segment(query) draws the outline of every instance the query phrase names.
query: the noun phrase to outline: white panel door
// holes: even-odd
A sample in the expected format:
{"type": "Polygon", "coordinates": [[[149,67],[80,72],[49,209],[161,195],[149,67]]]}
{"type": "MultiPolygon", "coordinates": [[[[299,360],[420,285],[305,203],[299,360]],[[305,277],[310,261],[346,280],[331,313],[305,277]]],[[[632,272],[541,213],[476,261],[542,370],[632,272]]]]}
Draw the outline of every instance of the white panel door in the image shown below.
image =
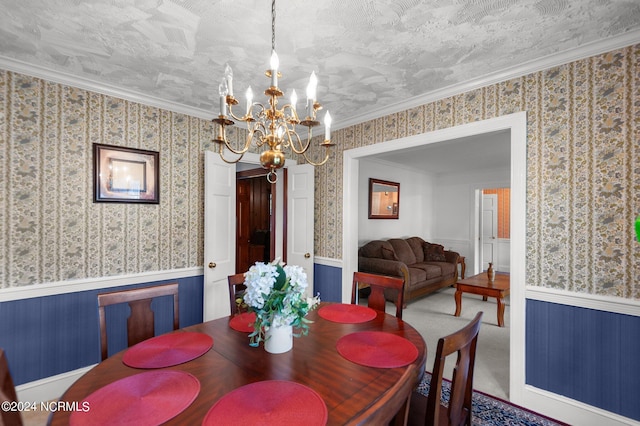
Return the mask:
{"type": "Polygon", "coordinates": [[[497,268],[496,259],[497,261],[497,251],[498,247],[497,242],[497,194],[482,194],[481,225],[481,266],[480,270],[487,270],[489,261],[493,263],[495,268],[497,268]]]}
{"type": "Polygon", "coordinates": [[[235,273],[236,187],[235,164],[228,164],[221,160],[218,154],[210,151],[205,151],[205,184],[204,253],[204,306],[203,311],[204,321],[219,318],[230,314],[227,276],[235,273]]]}
{"type": "Polygon", "coordinates": [[[302,266],[306,273],[309,285],[307,291],[308,296],[313,295],[314,235],[314,168],[309,164],[288,167],[288,177],[287,226],[287,264],[302,266]]]}

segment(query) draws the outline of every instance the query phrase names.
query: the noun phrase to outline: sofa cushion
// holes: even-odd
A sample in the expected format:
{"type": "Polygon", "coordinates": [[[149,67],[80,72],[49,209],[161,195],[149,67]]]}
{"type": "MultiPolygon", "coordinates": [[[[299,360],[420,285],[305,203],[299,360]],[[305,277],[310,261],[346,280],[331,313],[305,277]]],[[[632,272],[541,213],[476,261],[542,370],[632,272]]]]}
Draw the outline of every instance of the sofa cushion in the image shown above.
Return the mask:
{"type": "Polygon", "coordinates": [[[386,241],[378,240],[374,240],[366,244],[359,249],[359,255],[364,257],[373,258],[385,258],[383,254],[382,249],[384,247],[389,250],[393,250],[393,247],[386,241]]]}
{"type": "MultiPolygon", "coordinates": [[[[420,263],[414,264],[409,266],[409,271],[410,269],[412,275],[417,270],[424,272],[424,280],[428,280],[442,276],[443,271],[440,265],[440,262],[436,263],[420,263]]],[[[410,280],[413,281],[413,276],[410,280]]]]}
{"type": "MultiPolygon", "coordinates": [[[[421,265],[427,265],[434,268],[431,273],[427,272],[427,279],[434,278],[433,271],[437,270],[437,276],[448,277],[453,276],[456,271],[456,264],[451,263],[447,262],[426,262],[421,265]]],[[[412,267],[417,268],[420,264],[416,265],[412,265],[412,267]]],[[[425,266],[425,270],[429,269],[425,266]]]]}
{"type": "MultiPolygon", "coordinates": [[[[410,280],[410,284],[409,282],[410,287],[420,282],[428,280],[427,273],[424,269],[420,268],[408,267],[410,280]]],[[[417,265],[412,265],[415,266],[417,265]]]]}
{"type": "Polygon", "coordinates": [[[423,244],[426,242],[422,238],[418,237],[412,237],[405,239],[411,248],[416,258],[416,263],[424,262],[424,255],[423,244]]]}
{"type": "Polygon", "coordinates": [[[397,261],[398,259],[393,248],[385,247],[387,246],[383,246],[381,247],[382,253],[382,257],[387,260],[392,260],[397,261]]]}
{"type": "Polygon", "coordinates": [[[423,245],[424,257],[424,261],[446,262],[446,257],[444,252],[444,248],[442,245],[425,242],[423,245]]]}
{"type": "Polygon", "coordinates": [[[389,242],[392,246],[396,256],[397,256],[398,260],[408,265],[416,263],[416,258],[413,251],[405,239],[390,239],[389,242]]]}

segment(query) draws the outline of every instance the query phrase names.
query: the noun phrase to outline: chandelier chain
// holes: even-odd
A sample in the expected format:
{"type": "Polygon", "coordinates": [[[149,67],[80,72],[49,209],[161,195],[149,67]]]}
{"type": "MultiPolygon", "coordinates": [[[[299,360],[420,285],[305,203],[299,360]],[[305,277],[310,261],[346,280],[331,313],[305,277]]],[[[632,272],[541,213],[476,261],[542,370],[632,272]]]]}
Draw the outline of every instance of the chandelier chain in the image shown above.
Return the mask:
{"type": "Polygon", "coordinates": [[[275,51],[275,21],[276,17],[275,0],[272,0],[272,51],[275,51]]]}

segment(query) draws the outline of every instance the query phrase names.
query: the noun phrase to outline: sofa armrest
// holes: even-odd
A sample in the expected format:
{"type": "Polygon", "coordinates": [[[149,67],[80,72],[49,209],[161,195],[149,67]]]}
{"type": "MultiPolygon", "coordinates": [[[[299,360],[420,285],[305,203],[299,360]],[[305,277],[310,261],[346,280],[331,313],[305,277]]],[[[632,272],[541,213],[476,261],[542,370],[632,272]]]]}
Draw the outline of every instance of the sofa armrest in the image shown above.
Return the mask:
{"type": "Polygon", "coordinates": [[[457,264],[459,256],[459,253],[452,251],[444,251],[446,262],[451,263],[457,264]]]}
{"type": "Polygon", "coordinates": [[[378,258],[358,257],[358,270],[362,272],[366,272],[390,276],[400,277],[404,279],[407,284],[409,281],[409,271],[407,265],[400,261],[378,258]]]}

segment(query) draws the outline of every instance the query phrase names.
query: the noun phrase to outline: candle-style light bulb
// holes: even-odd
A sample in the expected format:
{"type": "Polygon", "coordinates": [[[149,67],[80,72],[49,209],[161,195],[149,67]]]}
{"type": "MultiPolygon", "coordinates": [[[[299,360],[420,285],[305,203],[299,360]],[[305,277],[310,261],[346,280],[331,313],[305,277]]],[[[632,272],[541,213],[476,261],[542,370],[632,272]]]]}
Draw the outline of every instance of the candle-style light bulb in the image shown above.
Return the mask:
{"type": "Polygon", "coordinates": [[[226,116],[227,113],[226,108],[226,97],[228,94],[228,87],[225,79],[220,83],[219,87],[220,103],[220,115],[225,116],[226,116]]]}
{"type": "Polygon", "coordinates": [[[306,91],[307,95],[307,113],[308,117],[313,117],[313,105],[316,98],[317,78],[314,71],[312,71],[306,91]]]}
{"type": "Polygon", "coordinates": [[[271,86],[273,87],[277,87],[277,75],[279,64],[279,59],[274,49],[272,53],[270,60],[271,76],[271,86]]]}
{"type": "Polygon", "coordinates": [[[227,84],[228,90],[228,95],[233,96],[233,82],[232,84],[233,76],[233,72],[228,62],[225,66],[224,77],[227,84]]]}
{"type": "Polygon", "coordinates": [[[246,112],[247,117],[250,113],[252,105],[253,97],[253,93],[251,87],[252,86],[249,86],[246,92],[247,105],[246,112]]]}
{"type": "Polygon", "coordinates": [[[330,140],[330,130],[332,119],[329,113],[329,111],[327,111],[324,118],[325,130],[325,140],[330,140]]]}
{"type": "Polygon", "coordinates": [[[295,90],[296,89],[294,89],[291,94],[290,99],[291,106],[295,114],[296,109],[297,99],[297,94],[295,90]]]}
{"type": "Polygon", "coordinates": [[[317,85],[318,81],[314,71],[312,71],[307,88],[307,98],[310,99],[315,102],[316,98],[316,93],[317,85]]]}

